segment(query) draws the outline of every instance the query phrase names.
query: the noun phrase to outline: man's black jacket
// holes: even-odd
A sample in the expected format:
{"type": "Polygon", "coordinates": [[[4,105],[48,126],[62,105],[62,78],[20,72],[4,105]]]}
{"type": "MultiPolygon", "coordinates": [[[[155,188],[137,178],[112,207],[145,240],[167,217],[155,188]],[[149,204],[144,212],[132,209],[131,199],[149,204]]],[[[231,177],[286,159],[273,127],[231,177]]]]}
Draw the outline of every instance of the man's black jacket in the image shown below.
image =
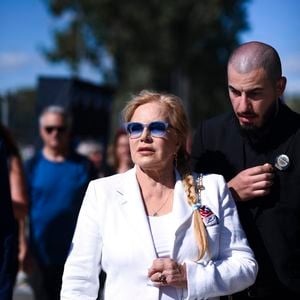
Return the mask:
{"type": "Polygon", "coordinates": [[[276,171],[274,183],[271,192],[268,196],[237,203],[241,221],[259,265],[259,272],[255,286],[259,288],[284,289],[300,294],[300,128],[300,115],[292,111],[285,105],[280,102],[279,111],[270,124],[260,134],[249,136],[242,131],[233,112],[227,113],[202,122],[199,125],[193,139],[192,156],[192,166],[197,172],[217,173],[223,175],[227,182],[244,169],[267,163],[274,164],[275,158],[281,154],[286,154],[290,160],[290,166],[284,171],[276,171]]]}

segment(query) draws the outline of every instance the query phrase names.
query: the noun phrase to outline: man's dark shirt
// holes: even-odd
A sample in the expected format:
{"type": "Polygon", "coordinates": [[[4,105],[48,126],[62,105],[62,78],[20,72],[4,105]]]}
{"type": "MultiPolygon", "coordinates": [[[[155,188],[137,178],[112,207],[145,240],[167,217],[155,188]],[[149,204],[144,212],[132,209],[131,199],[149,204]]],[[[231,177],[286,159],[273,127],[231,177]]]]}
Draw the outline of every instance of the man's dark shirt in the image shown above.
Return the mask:
{"type": "Polygon", "coordinates": [[[290,160],[290,166],[285,170],[281,171],[277,170],[271,192],[268,196],[255,199],[245,202],[237,202],[240,218],[259,265],[259,271],[256,284],[259,288],[287,290],[300,293],[300,128],[300,115],[292,111],[285,105],[280,103],[278,113],[271,123],[259,133],[247,134],[241,130],[238,121],[232,112],[201,122],[194,136],[192,151],[192,167],[197,171],[223,174],[227,182],[240,172],[245,169],[266,163],[274,164],[276,157],[281,154],[286,154],[290,160]]]}

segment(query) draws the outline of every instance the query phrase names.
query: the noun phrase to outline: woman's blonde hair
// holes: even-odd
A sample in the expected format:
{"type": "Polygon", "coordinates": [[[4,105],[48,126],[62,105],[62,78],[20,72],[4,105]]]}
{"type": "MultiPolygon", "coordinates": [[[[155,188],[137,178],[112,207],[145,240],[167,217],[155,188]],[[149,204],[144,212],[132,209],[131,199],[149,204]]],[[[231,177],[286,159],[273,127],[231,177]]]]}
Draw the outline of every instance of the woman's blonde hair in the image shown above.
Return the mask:
{"type": "MultiPolygon", "coordinates": [[[[189,155],[187,151],[187,139],[190,132],[190,128],[187,116],[184,107],[180,98],[172,94],[166,93],[161,93],[143,90],[129,101],[123,110],[123,117],[125,122],[129,122],[131,119],[136,109],[143,104],[154,102],[162,104],[166,107],[168,122],[176,131],[178,137],[178,141],[180,146],[176,156],[175,155],[176,166],[182,177],[189,204],[190,205],[196,204],[198,200],[195,189],[195,184],[189,165],[189,155]]],[[[194,231],[199,250],[199,255],[198,259],[202,258],[208,249],[206,230],[200,214],[198,210],[194,210],[193,219],[194,217],[194,231]]]]}

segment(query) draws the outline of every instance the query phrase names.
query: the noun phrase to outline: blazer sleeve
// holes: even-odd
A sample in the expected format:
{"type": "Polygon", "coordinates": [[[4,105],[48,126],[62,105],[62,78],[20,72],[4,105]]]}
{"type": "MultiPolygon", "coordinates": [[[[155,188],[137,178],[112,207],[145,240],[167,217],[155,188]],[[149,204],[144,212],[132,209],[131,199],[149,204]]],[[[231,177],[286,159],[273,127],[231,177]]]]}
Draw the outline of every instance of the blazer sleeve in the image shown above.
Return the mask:
{"type": "Polygon", "coordinates": [[[99,215],[99,197],[95,191],[93,180],[89,185],[87,189],[79,215],[69,254],[65,264],[63,276],[61,295],[61,300],[81,300],[83,295],[86,300],[97,298],[99,286],[99,276],[101,268],[100,259],[101,261],[102,243],[102,238],[100,234],[99,219],[102,219],[99,215]]]}
{"type": "MultiPolygon", "coordinates": [[[[189,260],[185,262],[187,267],[188,288],[185,299],[201,299],[231,294],[243,290],[253,284],[257,275],[258,267],[253,252],[249,246],[244,232],[239,221],[238,213],[234,201],[222,176],[218,176],[217,184],[214,188],[219,191],[219,220],[218,229],[219,233],[214,235],[217,237],[212,241],[219,246],[218,256],[203,260],[195,262],[189,260]]],[[[213,243],[210,247],[216,247],[213,243]]],[[[218,201],[213,199],[210,201],[218,201]]]]}

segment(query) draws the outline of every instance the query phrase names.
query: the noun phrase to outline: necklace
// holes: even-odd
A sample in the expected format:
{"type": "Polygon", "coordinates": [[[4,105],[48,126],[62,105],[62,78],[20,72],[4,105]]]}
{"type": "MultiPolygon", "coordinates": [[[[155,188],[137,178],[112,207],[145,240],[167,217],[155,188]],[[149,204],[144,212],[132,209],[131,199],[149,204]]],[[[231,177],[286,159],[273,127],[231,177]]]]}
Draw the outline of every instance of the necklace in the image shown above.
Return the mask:
{"type": "Polygon", "coordinates": [[[152,213],[152,216],[158,216],[159,211],[163,208],[172,197],[170,197],[172,193],[172,191],[171,191],[164,202],[163,202],[159,208],[152,213]]]}

